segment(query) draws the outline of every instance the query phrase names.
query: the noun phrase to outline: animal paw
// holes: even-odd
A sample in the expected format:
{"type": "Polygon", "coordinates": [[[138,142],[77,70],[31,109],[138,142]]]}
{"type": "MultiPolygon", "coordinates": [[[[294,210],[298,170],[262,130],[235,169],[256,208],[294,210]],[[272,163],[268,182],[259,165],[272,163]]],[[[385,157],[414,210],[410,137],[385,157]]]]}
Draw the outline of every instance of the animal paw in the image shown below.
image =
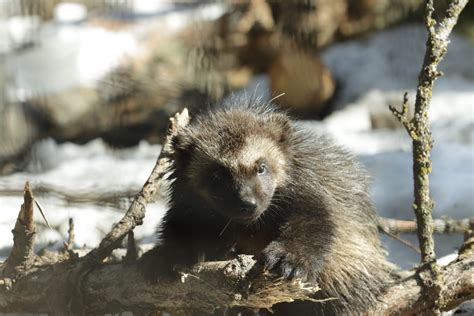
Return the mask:
{"type": "Polygon", "coordinates": [[[178,274],[173,270],[173,265],[166,260],[168,258],[163,258],[157,250],[156,248],[146,253],[139,259],[138,263],[138,267],[143,276],[148,282],[152,283],[156,283],[160,280],[161,281],[172,281],[178,278],[178,274]]]}
{"type": "Polygon", "coordinates": [[[270,271],[279,275],[287,279],[307,279],[309,273],[309,269],[293,254],[287,250],[285,248],[281,243],[273,241],[263,250],[262,257],[263,263],[266,270],[270,271]]]}

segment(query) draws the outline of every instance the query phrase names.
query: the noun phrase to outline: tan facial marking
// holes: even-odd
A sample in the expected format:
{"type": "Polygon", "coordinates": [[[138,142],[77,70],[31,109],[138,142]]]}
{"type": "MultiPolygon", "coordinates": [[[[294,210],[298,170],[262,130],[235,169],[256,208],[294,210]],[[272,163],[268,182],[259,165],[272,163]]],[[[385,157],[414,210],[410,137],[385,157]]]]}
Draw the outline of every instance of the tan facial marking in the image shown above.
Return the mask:
{"type": "Polygon", "coordinates": [[[248,170],[256,170],[258,160],[263,160],[268,166],[271,169],[272,175],[277,186],[284,182],[286,175],[285,168],[286,170],[286,162],[284,158],[284,155],[273,140],[259,136],[255,136],[246,138],[245,144],[239,154],[234,161],[241,166],[234,166],[237,167],[244,168],[248,170]]]}

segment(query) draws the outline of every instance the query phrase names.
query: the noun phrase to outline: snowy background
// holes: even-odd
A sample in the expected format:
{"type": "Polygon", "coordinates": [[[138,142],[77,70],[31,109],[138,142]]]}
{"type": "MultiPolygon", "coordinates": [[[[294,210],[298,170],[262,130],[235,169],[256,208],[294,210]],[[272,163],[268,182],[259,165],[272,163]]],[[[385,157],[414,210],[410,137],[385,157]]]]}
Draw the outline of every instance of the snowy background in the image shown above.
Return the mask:
{"type": "MultiPolygon", "coordinates": [[[[409,91],[410,103],[414,102],[417,79],[424,52],[425,32],[422,25],[412,24],[397,27],[357,40],[336,44],[323,53],[323,58],[333,73],[341,87],[335,102],[337,110],[321,122],[306,121],[301,123],[332,136],[336,142],[354,152],[366,167],[373,179],[372,197],[381,216],[405,219],[414,218],[411,206],[413,201],[411,142],[404,129],[372,129],[370,118],[374,115],[390,115],[388,104],[400,105],[405,91],[409,91]]],[[[32,158],[25,172],[0,177],[0,191],[12,193],[0,195],[0,261],[5,259],[12,244],[11,234],[22,200],[18,192],[22,191],[25,181],[29,180],[33,188],[47,187],[78,195],[112,196],[118,192],[137,192],[148,177],[161,147],[143,142],[137,147],[123,150],[111,149],[98,139],[84,145],[64,144],[59,145],[49,139],[34,145],[32,158]]],[[[430,115],[435,146],[432,153],[433,171],[431,178],[432,195],[435,201],[434,217],[448,216],[454,218],[474,217],[474,49],[474,43],[453,34],[447,55],[440,68],[446,74],[436,81],[430,115]]],[[[56,91],[80,82],[84,84],[92,83],[114,65],[123,55],[134,51],[137,32],[115,32],[111,34],[99,29],[57,23],[44,27],[41,32],[51,45],[60,45],[66,49],[48,49],[48,43],[12,61],[10,74],[16,81],[15,86],[24,91],[56,91]],[[77,68],[78,77],[62,79],[67,69],[77,68]],[[48,82],[38,81],[42,73],[48,73],[48,82]],[[54,64],[34,62],[41,59],[54,60],[54,64]],[[100,51],[93,59],[87,54],[100,51]]],[[[99,205],[83,201],[69,201],[60,195],[36,193],[37,198],[45,212],[52,229],[45,226],[38,212],[35,216],[38,224],[38,248],[46,246],[61,247],[67,235],[68,217],[75,218],[76,246],[96,246],[104,235],[122,216],[130,202],[128,198],[117,199],[119,203],[99,205]]],[[[154,241],[153,232],[165,210],[165,202],[160,200],[148,206],[144,224],[135,230],[137,238],[144,243],[154,241]]],[[[395,240],[382,236],[392,260],[404,268],[413,267],[419,260],[419,255],[395,240]]],[[[442,256],[455,252],[462,239],[460,235],[436,236],[437,255],[442,256]]],[[[142,10],[163,10],[162,21],[170,21],[178,29],[186,20],[185,13],[168,12],[166,8],[136,8],[142,10]]],[[[268,78],[261,76],[255,78],[248,88],[268,98],[268,78]]],[[[80,14],[69,16],[58,15],[57,20],[70,18],[79,20],[83,18],[80,14]]],[[[207,11],[210,17],[219,15],[219,7],[212,7],[207,11]]],[[[402,237],[416,244],[415,234],[402,237]]],[[[6,50],[9,44],[4,41],[0,48],[6,50]]]]}

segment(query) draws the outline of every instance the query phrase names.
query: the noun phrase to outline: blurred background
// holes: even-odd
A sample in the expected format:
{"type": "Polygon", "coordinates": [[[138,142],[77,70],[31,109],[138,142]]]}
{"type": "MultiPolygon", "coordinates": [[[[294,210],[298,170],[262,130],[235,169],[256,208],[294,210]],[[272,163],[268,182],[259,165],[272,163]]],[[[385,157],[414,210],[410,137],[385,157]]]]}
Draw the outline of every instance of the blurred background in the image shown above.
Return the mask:
{"type": "MultiPolygon", "coordinates": [[[[405,90],[413,104],[427,36],[423,23],[423,0],[238,0],[216,1],[104,0],[0,0],[0,260],[5,259],[13,242],[11,232],[21,204],[24,182],[29,180],[49,222],[50,227],[37,215],[39,248],[59,248],[66,239],[69,217],[75,220],[76,247],[94,247],[123,213],[148,176],[156,160],[169,116],[186,107],[194,114],[216,106],[225,99],[240,94],[271,99],[308,127],[327,134],[358,156],[373,178],[372,197],[381,216],[412,220],[413,187],[411,169],[411,141],[388,109],[388,105],[401,106],[405,90]]],[[[434,217],[466,218],[474,215],[474,6],[469,3],[453,33],[446,58],[439,67],[445,73],[435,84],[430,114],[435,143],[431,187],[435,202],[434,217]]],[[[154,242],[154,231],[166,207],[164,192],[148,208],[145,223],[136,229],[136,237],[143,243],[154,242]]],[[[418,253],[392,239],[382,236],[392,260],[406,269],[419,262],[418,253]]],[[[461,235],[437,236],[437,255],[442,256],[455,252],[462,239],[461,235]]],[[[446,0],[435,1],[439,13],[446,7],[446,0]]],[[[402,237],[416,244],[415,234],[402,237]]]]}

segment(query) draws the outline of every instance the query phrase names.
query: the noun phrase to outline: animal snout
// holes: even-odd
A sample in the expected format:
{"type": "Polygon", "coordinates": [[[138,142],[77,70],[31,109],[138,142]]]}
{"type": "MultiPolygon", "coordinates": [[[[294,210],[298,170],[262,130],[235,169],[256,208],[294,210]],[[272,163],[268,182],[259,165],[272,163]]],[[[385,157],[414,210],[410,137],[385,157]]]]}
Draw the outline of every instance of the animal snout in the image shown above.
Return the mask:
{"type": "Polygon", "coordinates": [[[257,202],[255,198],[247,198],[241,200],[241,205],[240,209],[241,211],[246,213],[250,213],[255,211],[257,207],[257,202]]]}

